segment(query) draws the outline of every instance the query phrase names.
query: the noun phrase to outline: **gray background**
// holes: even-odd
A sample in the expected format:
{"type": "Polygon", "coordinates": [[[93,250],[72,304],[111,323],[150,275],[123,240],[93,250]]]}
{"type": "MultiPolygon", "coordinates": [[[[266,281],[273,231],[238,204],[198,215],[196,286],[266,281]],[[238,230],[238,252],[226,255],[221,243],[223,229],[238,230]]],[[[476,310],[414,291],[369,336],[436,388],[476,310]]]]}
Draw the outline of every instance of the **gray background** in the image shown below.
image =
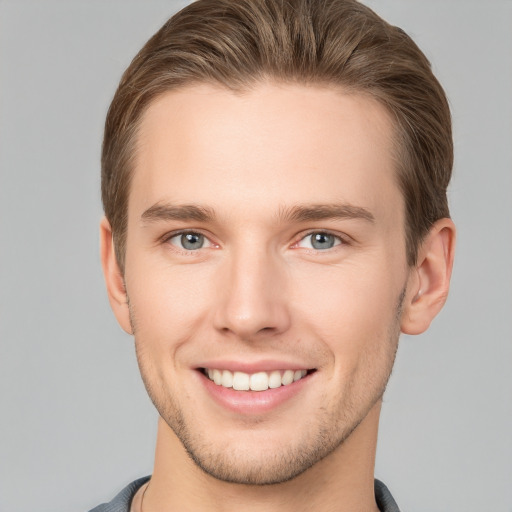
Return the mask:
{"type": "MultiPolygon", "coordinates": [[[[139,47],[171,14],[187,2],[146,0],[76,1],[6,0],[0,2],[0,169],[0,511],[84,511],[109,498],[132,479],[151,473],[156,417],[139,377],[131,339],[120,331],[109,309],[100,271],[97,225],[101,215],[99,196],[99,156],[104,115],[121,74],[139,47]]],[[[451,295],[446,307],[426,335],[402,339],[398,360],[386,397],[383,411],[376,474],[388,484],[404,512],[511,512],[512,506],[512,4],[511,0],[464,1],[376,0],[368,3],[388,20],[405,28],[426,52],[447,91],[453,110],[456,151],[455,176],[450,191],[452,214],[459,227],[458,251],[451,295]]]]}

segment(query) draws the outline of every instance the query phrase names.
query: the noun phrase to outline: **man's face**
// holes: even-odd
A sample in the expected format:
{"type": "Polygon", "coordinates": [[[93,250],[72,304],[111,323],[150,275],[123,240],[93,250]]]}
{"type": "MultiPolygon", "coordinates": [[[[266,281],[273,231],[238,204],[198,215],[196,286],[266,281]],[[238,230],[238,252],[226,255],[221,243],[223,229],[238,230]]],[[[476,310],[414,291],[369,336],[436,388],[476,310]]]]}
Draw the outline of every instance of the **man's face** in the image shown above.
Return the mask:
{"type": "Polygon", "coordinates": [[[363,95],[348,95],[333,89],[295,85],[261,84],[241,95],[203,84],[168,93],[153,103],[142,120],[129,203],[125,281],[140,368],[148,391],[160,414],[198,464],[209,473],[223,480],[258,484],[284,481],[296,476],[335,450],[379,403],[392,368],[400,327],[400,308],[409,275],[405,254],[403,201],[394,176],[391,121],[383,107],[363,95]]]}

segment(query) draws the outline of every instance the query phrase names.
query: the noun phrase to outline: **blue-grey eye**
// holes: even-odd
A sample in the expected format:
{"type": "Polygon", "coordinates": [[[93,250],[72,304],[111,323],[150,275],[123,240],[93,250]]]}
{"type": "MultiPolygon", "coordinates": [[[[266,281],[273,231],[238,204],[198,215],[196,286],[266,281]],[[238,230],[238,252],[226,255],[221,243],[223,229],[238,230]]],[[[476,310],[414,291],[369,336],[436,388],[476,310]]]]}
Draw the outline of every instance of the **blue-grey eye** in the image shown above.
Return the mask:
{"type": "Polygon", "coordinates": [[[204,236],[200,234],[194,233],[181,234],[181,243],[184,248],[188,250],[193,250],[202,248],[204,244],[204,236]]]}
{"type": "Polygon", "coordinates": [[[298,246],[310,249],[321,250],[325,250],[330,249],[335,246],[341,244],[341,238],[330,233],[322,232],[316,232],[314,233],[310,233],[299,242],[298,246]]]}
{"type": "Polygon", "coordinates": [[[209,243],[205,236],[199,233],[190,232],[178,234],[170,238],[169,241],[171,244],[176,246],[182,249],[192,251],[204,248],[204,247],[209,246],[209,243]]]}

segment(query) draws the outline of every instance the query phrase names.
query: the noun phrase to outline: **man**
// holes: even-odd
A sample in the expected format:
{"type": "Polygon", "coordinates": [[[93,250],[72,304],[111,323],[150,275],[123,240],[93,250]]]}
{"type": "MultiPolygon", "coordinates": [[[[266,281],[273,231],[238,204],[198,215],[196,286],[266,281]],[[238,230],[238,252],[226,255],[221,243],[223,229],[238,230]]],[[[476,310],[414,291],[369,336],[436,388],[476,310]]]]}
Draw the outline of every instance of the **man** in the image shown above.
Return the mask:
{"type": "Polygon", "coordinates": [[[122,328],[134,336],[138,361],[145,386],[160,415],[153,476],[132,483],[110,502],[93,511],[313,510],[318,511],[395,511],[399,509],[385,486],[373,477],[378,423],[382,397],[392,369],[400,332],[415,334],[425,331],[446,300],[454,253],[455,228],[449,217],[446,195],[453,160],[449,109],[444,93],[423,54],[403,31],[387,24],[366,7],[352,0],[200,0],[175,15],[150,39],[125,72],[107,115],[102,161],[102,195],[106,218],[101,222],[102,260],[110,303],[122,328]]]}

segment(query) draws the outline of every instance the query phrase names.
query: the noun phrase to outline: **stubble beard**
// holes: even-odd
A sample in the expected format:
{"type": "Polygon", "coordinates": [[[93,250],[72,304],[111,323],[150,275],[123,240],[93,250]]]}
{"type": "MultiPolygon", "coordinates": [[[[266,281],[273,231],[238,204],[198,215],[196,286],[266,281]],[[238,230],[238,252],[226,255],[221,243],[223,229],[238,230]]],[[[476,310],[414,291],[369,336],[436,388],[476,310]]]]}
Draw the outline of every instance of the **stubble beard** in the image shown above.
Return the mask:
{"type": "Polygon", "coordinates": [[[136,335],[136,325],[134,311],[130,306],[130,318],[135,339],[135,345],[138,364],[145,387],[151,400],[162,418],[180,441],[191,460],[205,473],[216,479],[230,483],[249,485],[273,485],[283,483],[293,479],[306,471],[340,447],[358,427],[372,409],[382,398],[391,374],[398,346],[398,340],[400,333],[400,321],[405,293],[403,289],[397,302],[395,323],[390,327],[387,342],[386,360],[381,362],[385,369],[378,382],[372,382],[373,392],[370,397],[353,397],[353,400],[346,403],[344,409],[329,411],[327,407],[322,408],[316,422],[314,435],[309,429],[304,429],[304,435],[292,445],[284,446],[279,452],[275,450],[264,458],[258,457],[258,447],[249,453],[245,450],[240,453],[205,442],[204,438],[190,426],[194,419],[187,421],[184,412],[173,395],[162,384],[158,390],[150,377],[155,374],[145,356],[142,344],[136,335]],[[360,400],[364,400],[366,407],[361,408],[360,400]]]}

